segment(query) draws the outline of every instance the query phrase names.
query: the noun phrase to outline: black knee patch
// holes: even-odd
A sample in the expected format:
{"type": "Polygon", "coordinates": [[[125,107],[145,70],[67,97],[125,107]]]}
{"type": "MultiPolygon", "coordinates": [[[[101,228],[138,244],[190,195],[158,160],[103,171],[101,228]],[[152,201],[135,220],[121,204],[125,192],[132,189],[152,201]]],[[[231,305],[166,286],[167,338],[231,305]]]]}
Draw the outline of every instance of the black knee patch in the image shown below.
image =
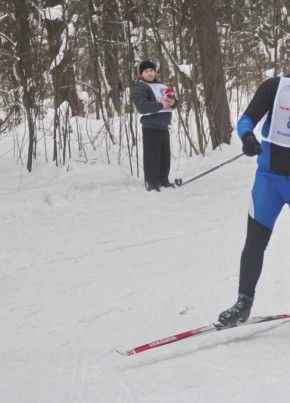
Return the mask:
{"type": "Polygon", "coordinates": [[[248,225],[247,229],[246,246],[250,246],[256,249],[260,249],[264,251],[266,248],[270,239],[272,232],[272,230],[271,230],[262,224],[258,222],[250,216],[248,216],[248,225]]]}
{"type": "Polygon", "coordinates": [[[247,235],[245,245],[241,257],[241,259],[239,289],[239,293],[245,294],[249,297],[254,297],[255,293],[255,289],[262,270],[264,253],[270,239],[272,231],[249,216],[248,221],[247,235]]]}

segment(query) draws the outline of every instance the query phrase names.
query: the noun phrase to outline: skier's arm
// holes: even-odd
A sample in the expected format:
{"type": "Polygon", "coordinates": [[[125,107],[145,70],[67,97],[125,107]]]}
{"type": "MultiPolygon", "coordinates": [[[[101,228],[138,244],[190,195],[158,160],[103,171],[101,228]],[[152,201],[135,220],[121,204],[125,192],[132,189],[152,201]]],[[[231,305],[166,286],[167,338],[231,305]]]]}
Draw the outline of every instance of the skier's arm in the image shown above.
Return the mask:
{"type": "Polygon", "coordinates": [[[239,137],[242,139],[245,134],[253,131],[258,122],[261,120],[266,113],[272,110],[275,97],[279,83],[280,78],[276,77],[267,80],[260,85],[257,90],[248,106],[238,122],[237,129],[239,137]]]}

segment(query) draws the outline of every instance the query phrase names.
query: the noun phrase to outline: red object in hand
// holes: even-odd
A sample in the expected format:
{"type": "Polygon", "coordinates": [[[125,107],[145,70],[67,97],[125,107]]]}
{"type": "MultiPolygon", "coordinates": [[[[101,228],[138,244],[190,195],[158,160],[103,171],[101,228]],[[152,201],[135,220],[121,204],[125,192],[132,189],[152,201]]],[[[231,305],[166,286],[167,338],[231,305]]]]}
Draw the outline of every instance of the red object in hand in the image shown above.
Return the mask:
{"type": "Polygon", "coordinates": [[[165,91],[166,97],[170,98],[174,98],[175,94],[175,92],[173,88],[167,88],[165,91]]]}

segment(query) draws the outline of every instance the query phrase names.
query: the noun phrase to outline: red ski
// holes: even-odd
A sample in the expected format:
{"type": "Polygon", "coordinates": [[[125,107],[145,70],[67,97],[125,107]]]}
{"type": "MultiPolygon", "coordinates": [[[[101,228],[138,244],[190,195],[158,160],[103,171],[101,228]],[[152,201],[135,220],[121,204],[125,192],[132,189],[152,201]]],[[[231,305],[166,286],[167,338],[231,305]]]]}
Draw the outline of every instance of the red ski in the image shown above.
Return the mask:
{"type": "Polygon", "coordinates": [[[181,333],[148,343],[143,345],[123,352],[117,350],[118,353],[124,356],[129,356],[134,355],[138,353],[175,342],[190,337],[202,335],[210,333],[229,329],[237,327],[277,320],[286,319],[290,319],[290,314],[284,314],[280,315],[263,316],[253,317],[242,323],[239,323],[233,326],[222,326],[217,322],[213,324],[195,329],[191,330],[181,333]]]}

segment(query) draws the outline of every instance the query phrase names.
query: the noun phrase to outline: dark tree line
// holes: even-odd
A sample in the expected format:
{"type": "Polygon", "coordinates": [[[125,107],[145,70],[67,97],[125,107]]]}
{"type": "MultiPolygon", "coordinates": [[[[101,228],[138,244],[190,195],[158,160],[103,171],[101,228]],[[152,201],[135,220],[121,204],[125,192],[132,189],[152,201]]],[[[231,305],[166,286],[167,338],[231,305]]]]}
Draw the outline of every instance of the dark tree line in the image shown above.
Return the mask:
{"type": "Polygon", "coordinates": [[[231,141],[231,128],[230,103],[235,102],[239,113],[242,95],[249,94],[264,78],[267,71],[272,70],[275,76],[288,69],[289,33],[288,16],[290,12],[290,1],[284,0],[179,0],[89,0],[1,0],[0,9],[0,137],[22,122],[27,122],[29,137],[27,168],[31,170],[36,157],[39,132],[36,124],[46,113],[45,103],[50,100],[55,111],[53,129],[51,133],[54,143],[53,159],[62,165],[70,154],[71,117],[86,118],[90,116],[103,122],[102,131],[90,136],[94,147],[98,136],[106,141],[108,160],[110,145],[119,141],[120,149],[126,148],[129,158],[138,158],[138,136],[136,118],[130,95],[131,90],[138,77],[138,66],[141,60],[149,58],[157,62],[159,75],[162,81],[175,87],[180,104],[178,111],[178,135],[181,151],[188,155],[203,154],[208,146],[215,148],[231,141]],[[80,95],[84,90],[88,95],[88,104],[80,95]],[[116,119],[120,119],[119,130],[115,126],[116,119]]]}

